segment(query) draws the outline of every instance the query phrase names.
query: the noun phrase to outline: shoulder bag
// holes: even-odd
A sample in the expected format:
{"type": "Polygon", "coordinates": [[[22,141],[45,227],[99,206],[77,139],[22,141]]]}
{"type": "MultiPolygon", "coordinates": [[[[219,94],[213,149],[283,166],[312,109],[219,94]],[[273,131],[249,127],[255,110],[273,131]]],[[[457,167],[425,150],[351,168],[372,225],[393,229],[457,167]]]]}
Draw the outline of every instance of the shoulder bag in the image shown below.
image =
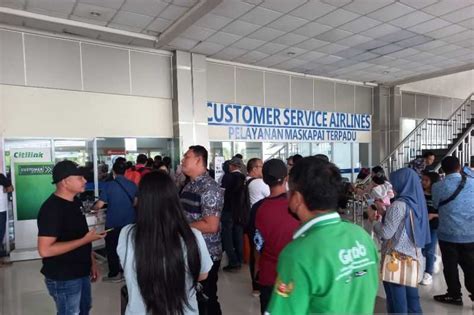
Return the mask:
{"type": "MultiPolygon", "coordinates": [[[[399,252],[394,249],[394,245],[392,239],[388,241],[388,248],[382,259],[381,277],[383,281],[411,287],[417,287],[418,283],[419,269],[420,259],[419,261],[418,253],[414,236],[414,228],[413,215],[411,210],[409,210],[410,221],[413,238],[413,242],[417,258],[415,259],[399,252]]],[[[406,220],[402,220],[403,225],[406,220]]]]}

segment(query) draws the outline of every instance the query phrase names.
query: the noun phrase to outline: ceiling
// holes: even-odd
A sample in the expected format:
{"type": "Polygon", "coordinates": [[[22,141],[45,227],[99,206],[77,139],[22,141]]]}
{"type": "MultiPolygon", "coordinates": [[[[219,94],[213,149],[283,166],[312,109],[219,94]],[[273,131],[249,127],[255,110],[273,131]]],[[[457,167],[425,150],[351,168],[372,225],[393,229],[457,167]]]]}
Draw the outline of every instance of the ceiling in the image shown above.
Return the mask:
{"type": "Polygon", "coordinates": [[[0,7],[15,9],[13,14],[3,12],[0,17],[2,23],[77,35],[119,43],[157,47],[169,50],[181,50],[199,53],[212,58],[302,73],[350,80],[383,83],[407,80],[411,78],[471,69],[474,63],[474,0],[254,0],[26,0],[0,0],[0,7]],[[73,21],[102,26],[99,28],[90,28],[72,25],[67,21],[73,21]],[[127,31],[127,34],[107,33],[109,28],[127,31]],[[33,12],[32,17],[15,13],[19,12],[33,12]],[[148,37],[134,38],[132,33],[139,33],[148,37]],[[47,17],[61,18],[50,22],[47,17]]]}

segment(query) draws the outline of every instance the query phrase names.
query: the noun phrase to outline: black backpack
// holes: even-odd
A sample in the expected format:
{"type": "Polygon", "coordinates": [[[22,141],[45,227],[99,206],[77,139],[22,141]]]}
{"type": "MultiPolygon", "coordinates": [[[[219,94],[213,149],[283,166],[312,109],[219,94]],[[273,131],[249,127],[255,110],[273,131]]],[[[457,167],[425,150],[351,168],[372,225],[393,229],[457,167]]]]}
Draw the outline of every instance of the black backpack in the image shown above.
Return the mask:
{"type": "Polygon", "coordinates": [[[250,202],[248,186],[255,178],[251,178],[246,181],[245,175],[240,174],[238,183],[234,187],[232,194],[233,195],[231,208],[232,206],[233,221],[234,223],[245,227],[248,221],[250,212],[250,202]]]}

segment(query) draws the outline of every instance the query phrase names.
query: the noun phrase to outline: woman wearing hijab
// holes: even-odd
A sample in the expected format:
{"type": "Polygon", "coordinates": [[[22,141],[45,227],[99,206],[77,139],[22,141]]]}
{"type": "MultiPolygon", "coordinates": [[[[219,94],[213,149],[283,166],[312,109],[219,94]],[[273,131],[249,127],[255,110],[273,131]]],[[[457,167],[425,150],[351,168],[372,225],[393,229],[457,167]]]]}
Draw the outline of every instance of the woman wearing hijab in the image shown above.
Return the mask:
{"type": "MultiPolygon", "coordinates": [[[[429,226],[427,208],[422,186],[419,178],[417,174],[414,170],[408,168],[404,168],[394,172],[389,176],[395,193],[395,200],[390,206],[387,211],[383,222],[376,221],[376,213],[369,209],[369,218],[373,223],[375,233],[383,239],[382,248],[382,257],[386,254],[393,250],[404,255],[420,261],[422,255],[421,250],[425,245],[430,243],[429,226]],[[413,220],[413,228],[411,224],[410,212],[413,220]]],[[[418,292],[418,288],[410,287],[384,281],[383,284],[385,289],[387,300],[387,309],[388,313],[398,313],[402,314],[411,313],[422,313],[418,292]]],[[[422,263],[419,263],[420,270],[418,272],[419,277],[423,274],[421,268],[422,263]]]]}

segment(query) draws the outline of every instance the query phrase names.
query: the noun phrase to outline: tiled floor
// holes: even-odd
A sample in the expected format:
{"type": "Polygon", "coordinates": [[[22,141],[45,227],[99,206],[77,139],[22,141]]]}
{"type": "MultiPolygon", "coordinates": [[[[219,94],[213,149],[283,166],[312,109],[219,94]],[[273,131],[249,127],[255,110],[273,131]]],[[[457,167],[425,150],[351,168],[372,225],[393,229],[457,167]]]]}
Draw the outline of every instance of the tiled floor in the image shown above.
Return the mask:
{"type": "MultiPolygon", "coordinates": [[[[54,305],[45,288],[40,270],[41,264],[39,260],[14,263],[11,267],[0,268],[0,315],[32,315],[55,314],[54,305]]],[[[244,268],[239,272],[230,274],[221,272],[219,276],[219,295],[224,315],[259,314],[259,300],[251,295],[251,290],[248,269],[244,268]]],[[[444,293],[445,287],[442,273],[434,276],[434,284],[430,287],[421,287],[420,291],[423,309],[426,314],[473,314],[472,303],[469,299],[467,292],[463,290],[465,307],[459,307],[440,304],[432,300],[432,294],[444,293]]],[[[99,282],[93,285],[93,305],[92,314],[118,314],[120,307],[119,289],[122,284],[115,284],[99,282]]],[[[379,289],[379,296],[376,307],[376,312],[384,313],[384,298],[383,289],[379,289]]]]}

